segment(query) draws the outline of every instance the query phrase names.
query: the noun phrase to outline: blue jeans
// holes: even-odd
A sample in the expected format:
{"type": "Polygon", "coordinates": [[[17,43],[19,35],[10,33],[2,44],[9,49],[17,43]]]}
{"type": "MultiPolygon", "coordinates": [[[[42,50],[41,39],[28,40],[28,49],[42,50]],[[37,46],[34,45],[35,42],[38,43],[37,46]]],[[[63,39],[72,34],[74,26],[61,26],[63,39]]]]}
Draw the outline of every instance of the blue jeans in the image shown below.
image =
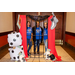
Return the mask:
{"type": "Polygon", "coordinates": [[[48,46],[48,42],[45,40],[44,39],[45,49],[45,53],[47,50],[48,46]]]}
{"type": "Polygon", "coordinates": [[[30,50],[32,46],[32,41],[29,40],[31,39],[27,39],[27,48],[29,43],[29,47],[27,51],[29,53],[30,50]]]}
{"type": "Polygon", "coordinates": [[[39,48],[40,40],[36,40],[35,42],[34,40],[34,53],[36,49],[36,45],[37,47],[37,52],[39,52],[39,48]]]}

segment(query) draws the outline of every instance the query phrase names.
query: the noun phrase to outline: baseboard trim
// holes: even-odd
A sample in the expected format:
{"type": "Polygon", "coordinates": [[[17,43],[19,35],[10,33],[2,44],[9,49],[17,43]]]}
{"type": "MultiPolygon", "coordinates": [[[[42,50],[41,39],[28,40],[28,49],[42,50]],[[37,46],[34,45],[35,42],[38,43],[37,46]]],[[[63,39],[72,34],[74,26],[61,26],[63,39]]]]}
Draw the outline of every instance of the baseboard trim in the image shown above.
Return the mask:
{"type": "Polygon", "coordinates": [[[74,47],[68,43],[66,41],[65,44],[66,45],[70,48],[75,50],[75,47],[74,47]]]}

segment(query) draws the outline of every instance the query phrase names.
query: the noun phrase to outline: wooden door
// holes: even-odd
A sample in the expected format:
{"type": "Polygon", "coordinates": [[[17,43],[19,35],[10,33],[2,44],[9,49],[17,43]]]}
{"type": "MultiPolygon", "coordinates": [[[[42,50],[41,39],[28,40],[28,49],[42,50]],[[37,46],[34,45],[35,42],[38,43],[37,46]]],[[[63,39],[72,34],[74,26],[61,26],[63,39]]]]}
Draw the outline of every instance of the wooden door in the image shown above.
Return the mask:
{"type": "Polygon", "coordinates": [[[55,39],[58,40],[62,40],[62,28],[63,24],[62,26],[63,16],[61,15],[56,15],[57,19],[59,20],[56,26],[55,31],[55,39]]]}

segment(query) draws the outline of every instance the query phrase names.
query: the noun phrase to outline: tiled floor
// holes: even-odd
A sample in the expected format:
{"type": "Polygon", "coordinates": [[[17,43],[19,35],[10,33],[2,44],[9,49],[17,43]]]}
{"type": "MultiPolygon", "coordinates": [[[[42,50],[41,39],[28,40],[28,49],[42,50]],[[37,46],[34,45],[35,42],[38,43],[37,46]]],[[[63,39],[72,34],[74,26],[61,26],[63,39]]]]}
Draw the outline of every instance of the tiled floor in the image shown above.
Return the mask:
{"type": "Polygon", "coordinates": [[[71,46],[66,44],[65,46],[60,46],[72,57],[75,61],[75,48],[71,47],[71,46]]]}
{"type": "MultiPolygon", "coordinates": [[[[30,58],[26,61],[29,62],[52,62],[49,60],[45,60],[45,55],[43,59],[43,48],[44,48],[41,44],[40,49],[40,55],[36,54],[35,53],[35,57],[34,59],[33,50],[33,45],[32,47],[30,53],[31,51],[31,57],[28,57],[30,58]],[[41,58],[38,58],[39,57],[41,58]]],[[[60,46],[56,46],[56,49],[59,56],[61,56],[62,61],[60,62],[75,62],[75,61],[64,49],[60,46]]],[[[10,60],[10,56],[8,52],[0,61],[1,62],[15,62],[10,60]]],[[[45,48],[44,51],[45,53],[45,48]]]]}

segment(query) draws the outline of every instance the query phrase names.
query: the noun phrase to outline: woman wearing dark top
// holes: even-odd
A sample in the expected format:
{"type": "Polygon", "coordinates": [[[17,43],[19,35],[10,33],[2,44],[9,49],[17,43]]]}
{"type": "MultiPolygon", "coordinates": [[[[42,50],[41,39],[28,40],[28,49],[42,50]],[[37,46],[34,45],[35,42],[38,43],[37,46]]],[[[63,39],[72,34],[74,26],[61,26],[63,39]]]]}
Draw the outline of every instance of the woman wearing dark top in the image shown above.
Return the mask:
{"type": "Polygon", "coordinates": [[[43,31],[42,26],[41,28],[38,21],[37,20],[37,25],[32,28],[33,34],[34,47],[34,54],[36,54],[35,49],[36,51],[36,45],[37,47],[37,52],[39,55],[39,45],[42,39],[42,35],[43,31]]]}

